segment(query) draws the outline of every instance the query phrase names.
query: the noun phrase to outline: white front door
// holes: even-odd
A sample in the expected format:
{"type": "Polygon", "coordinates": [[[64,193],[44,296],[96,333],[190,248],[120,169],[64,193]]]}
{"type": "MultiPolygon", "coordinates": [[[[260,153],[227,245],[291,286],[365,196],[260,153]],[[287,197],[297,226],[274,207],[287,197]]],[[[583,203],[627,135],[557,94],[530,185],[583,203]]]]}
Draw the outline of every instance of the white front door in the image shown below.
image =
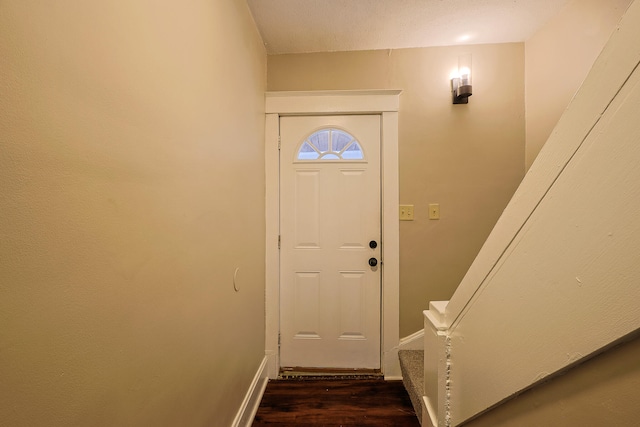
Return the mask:
{"type": "Polygon", "coordinates": [[[280,188],[281,282],[280,367],[358,368],[380,369],[381,255],[380,142],[380,115],[375,115],[281,117],[280,122],[281,147],[280,156],[280,188]]]}

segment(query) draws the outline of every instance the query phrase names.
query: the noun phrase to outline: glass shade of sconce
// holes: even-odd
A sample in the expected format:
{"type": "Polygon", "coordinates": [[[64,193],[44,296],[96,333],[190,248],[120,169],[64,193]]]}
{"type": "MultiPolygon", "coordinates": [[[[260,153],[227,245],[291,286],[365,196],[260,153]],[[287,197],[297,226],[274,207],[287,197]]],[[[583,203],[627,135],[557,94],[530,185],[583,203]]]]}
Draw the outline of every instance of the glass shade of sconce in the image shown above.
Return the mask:
{"type": "Polygon", "coordinates": [[[458,69],[456,75],[451,80],[452,100],[453,104],[468,104],[468,99],[472,94],[471,65],[471,54],[467,54],[459,56],[458,61],[458,69]]]}

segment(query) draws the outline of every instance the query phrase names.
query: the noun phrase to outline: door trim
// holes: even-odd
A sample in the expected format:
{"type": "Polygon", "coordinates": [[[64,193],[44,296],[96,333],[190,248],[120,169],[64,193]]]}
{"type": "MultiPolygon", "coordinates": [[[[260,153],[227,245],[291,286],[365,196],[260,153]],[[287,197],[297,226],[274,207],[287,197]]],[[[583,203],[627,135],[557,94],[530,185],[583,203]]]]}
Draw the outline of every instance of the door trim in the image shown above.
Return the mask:
{"type": "Polygon", "coordinates": [[[279,355],[280,287],[278,236],[279,232],[279,117],[291,115],[379,114],[381,118],[382,237],[383,241],[382,252],[383,267],[382,271],[381,354],[382,371],[386,379],[400,379],[401,375],[398,358],[399,332],[399,229],[398,206],[399,202],[398,131],[399,90],[375,90],[368,91],[267,92],[265,96],[266,121],[265,126],[265,167],[266,185],[265,218],[266,223],[265,290],[265,354],[268,360],[267,370],[269,378],[277,378],[280,367],[279,355]]]}

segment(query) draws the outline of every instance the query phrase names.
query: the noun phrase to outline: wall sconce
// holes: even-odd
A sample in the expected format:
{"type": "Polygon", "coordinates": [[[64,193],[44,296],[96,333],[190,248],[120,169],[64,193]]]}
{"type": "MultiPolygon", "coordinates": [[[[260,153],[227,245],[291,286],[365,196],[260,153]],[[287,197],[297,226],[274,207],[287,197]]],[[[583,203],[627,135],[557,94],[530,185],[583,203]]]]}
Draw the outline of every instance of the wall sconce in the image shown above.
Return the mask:
{"type": "Polygon", "coordinates": [[[458,57],[458,67],[457,71],[453,73],[451,80],[452,100],[454,104],[468,104],[468,97],[472,95],[471,70],[471,54],[467,54],[458,57]]]}

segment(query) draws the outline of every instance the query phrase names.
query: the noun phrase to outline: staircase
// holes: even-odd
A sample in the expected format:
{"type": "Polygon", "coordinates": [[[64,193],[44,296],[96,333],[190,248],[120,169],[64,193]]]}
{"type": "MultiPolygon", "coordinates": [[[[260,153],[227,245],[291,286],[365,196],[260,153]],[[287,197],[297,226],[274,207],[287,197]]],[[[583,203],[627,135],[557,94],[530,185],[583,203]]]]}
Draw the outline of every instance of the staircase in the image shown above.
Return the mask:
{"type": "Polygon", "coordinates": [[[613,347],[640,334],[640,267],[636,259],[640,249],[640,170],[637,160],[640,155],[640,123],[637,119],[640,106],[640,1],[634,1],[630,7],[532,165],[449,301],[431,302],[425,312],[424,361],[417,351],[398,352],[405,385],[423,427],[446,427],[463,425],[472,419],[483,425],[494,425],[497,419],[514,425],[566,425],[637,425],[637,392],[621,393],[625,386],[611,385],[612,376],[629,378],[625,360],[638,361],[637,353],[620,359],[613,347]],[[599,365],[592,369],[598,359],[607,367],[625,374],[609,376],[599,365]],[[585,409],[601,403],[589,418],[584,417],[585,409]],[[592,209],[602,205],[608,209],[592,209]]]}
{"type": "Polygon", "coordinates": [[[401,350],[398,352],[404,385],[408,393],[418,420],[422,423],[422,398],[424,395],[424,350],[401,350]]]}

